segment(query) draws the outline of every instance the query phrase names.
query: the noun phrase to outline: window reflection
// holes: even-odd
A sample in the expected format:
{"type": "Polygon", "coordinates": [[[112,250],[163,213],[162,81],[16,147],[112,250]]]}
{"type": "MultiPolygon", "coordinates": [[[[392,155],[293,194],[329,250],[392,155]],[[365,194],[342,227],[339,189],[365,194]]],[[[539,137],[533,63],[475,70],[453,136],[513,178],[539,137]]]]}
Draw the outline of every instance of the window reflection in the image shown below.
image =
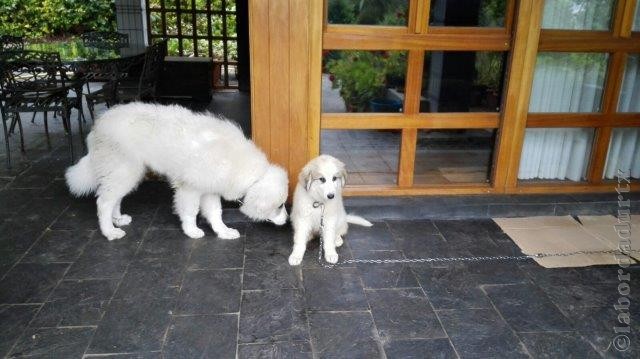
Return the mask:
{"type": "Polygon", "coordinates": [[[432,0],[430,11],[430,26],[470,26],[493,27],[503,27],[504,24],[507,0],[432,0]]]}
{"type": "Polygon", "coordinates": [[[499,112],[504,79],[504,65],[506,53],[496,52],[427,52],[425,58],[422,86],[422,95],[420,108],[421,112],[499,112]]]}
{"type": "Polygon", "coordinates": [[[327,9],[328,24],[349,24],[372,25],[403,26],[407,26],[408,4],[408,0],[328,0],[327,9]]]}

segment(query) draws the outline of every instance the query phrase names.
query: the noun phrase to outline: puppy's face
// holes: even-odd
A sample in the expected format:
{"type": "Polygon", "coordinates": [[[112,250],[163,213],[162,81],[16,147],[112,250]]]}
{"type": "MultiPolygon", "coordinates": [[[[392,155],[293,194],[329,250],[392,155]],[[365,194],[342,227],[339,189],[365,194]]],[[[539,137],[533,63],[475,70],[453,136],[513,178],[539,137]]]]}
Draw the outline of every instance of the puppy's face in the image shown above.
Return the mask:
{"type": "Polygon", "coordinates": [[[270,164],[270,167],[262,178],[250,187],[245,196],[243,204],[240,208],[240,211],[253,220],[262,221],[269,221],[277,225],[283,225],[287,219],[287,212],[285,207],[288,191],[288,180],[286,172],[281,168],[270,164]]]}
{"type": "Polygon", "coordinates": [[[299,179],[301,184],[316,202],[325,203],[341,195],[342,188],[345,186],[347,176],[344,163],[331,156],[325,155],[321,155],[308,163],[301,172],[299,179]]]}

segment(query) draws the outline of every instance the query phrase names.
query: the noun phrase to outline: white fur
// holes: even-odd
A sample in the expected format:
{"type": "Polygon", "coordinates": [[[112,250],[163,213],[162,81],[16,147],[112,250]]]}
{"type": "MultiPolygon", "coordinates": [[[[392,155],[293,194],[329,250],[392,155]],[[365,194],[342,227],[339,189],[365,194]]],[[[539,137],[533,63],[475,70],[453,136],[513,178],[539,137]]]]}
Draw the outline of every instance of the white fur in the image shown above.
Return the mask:
{"type": "Polygon", "coordinates": [[[314,236],[323,235],[325,260],[330,263],[337,263],[338,259],[336,248],[343,244],[343,238],[347,232],[349,223],[365,226],[373,225],[364,218],[346,213],[342,202],[342,189],[346,183],[347,176],[344,164],[332,156],[322,155],[310,161],[302,170],[299,176],[299,181],[295,190],[291,218],[292,224],[294,229],[293,248],[288,260],[290,265],[299,265],[302,261],[308,243],[314,236]],[[323,226],[319,225],[323,217],[323,226]],[[332,194],[334,198],[329,198],[332,194]],[[314,207],[314,203],[319,205],[314,207]]]}
{"type": "Polygon", "coordinates": [[[183,232],[193,238],[200,238],[205,234],[195,223],[199,210],[220,238],[231,239],[239,237],[238,231],[227,227],[222,221],[220,199],[235,200],[244,197],[244,203],[239,209],[252,220],[268,220],[279,225],[286,223],[287,213],[282,204],[286,201],[288,180],[286,172],[280,167],[270,164],[263,152],[258,149],[252,141],[246,139],[240,129],[233,123],[210,114],[196,114],[183,107],[136,103],[111,108],[97,120],[87,139],[88,154],[66,171],[66,180],[71,192],[79,197],[96,191],[99,223],[102,234],[110,240],[121,238],[126,234],[122,229],[114,227],[131,223],[131,217],[120,213],[120,205],[122,198],[134,189],[143,178],[147,169],[167,177],[174,188],[174,208],[181,220],[183,232]]]}

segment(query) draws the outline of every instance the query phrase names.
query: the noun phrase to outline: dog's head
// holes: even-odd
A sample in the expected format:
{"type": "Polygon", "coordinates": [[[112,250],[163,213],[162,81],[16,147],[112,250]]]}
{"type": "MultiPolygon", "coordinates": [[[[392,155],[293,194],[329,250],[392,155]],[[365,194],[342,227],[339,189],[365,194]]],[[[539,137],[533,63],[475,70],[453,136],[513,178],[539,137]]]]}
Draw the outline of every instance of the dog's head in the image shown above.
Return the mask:
{"type": "Polygon", "coordinates": [[[274,165],[270,165],[266,173],[256,182],[249,188],[244,198],[240,211],[253,220],[264,221],[269,221],[277,225],[283,225],[287,219],[287,213],[285,205],[288,193],[288,179],[286,171],[279,167],[274,165]]]}
{"type": "Polygon", "coordinates": [[[341,196],[342,188],[346,185],[347,175],[344,163],[333,157],[328,155],[321,155],[310,161],[302,170],[299,176],[299,182],[316,202],[324,203],[331,200],[337,196],[341,196]]]}

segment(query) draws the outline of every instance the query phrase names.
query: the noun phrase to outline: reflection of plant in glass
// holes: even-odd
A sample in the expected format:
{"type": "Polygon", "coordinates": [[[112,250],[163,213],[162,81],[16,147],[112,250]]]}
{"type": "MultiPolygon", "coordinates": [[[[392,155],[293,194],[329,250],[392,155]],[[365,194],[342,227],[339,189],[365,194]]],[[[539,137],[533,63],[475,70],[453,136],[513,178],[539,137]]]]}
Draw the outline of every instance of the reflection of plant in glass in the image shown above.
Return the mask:
{"type": "Polygon", "coordinates": [[[340,93],[347,106],[347,110],[361,112],[366,110],[371,100],[385,97],[388,78],[395,76],[403,79],[406,66],[406,53],[396,51],[380,51],[376,52],[366,51],[346,51],[336,58],[329,59],[326,66],[333,79],[332,88],[340,88],[340,93]]]}
{"type": "Polygon", "coordinates": [[[327,12],[328,22],[338,24],[365,24],[380,25],[403,26],[407,24],[407,18],[408,0],[329,0],[327,12]]]}
{"type": "Polygon", "coordinates": [[[490,91],[497,92],[501,86],[500,82],[502,77],[502,53],[488,52],[477,52],[475,62],[476,78],[475,85],[484,86],[490,91]]]}
{"type": "Polygon", "coordinates": [[[485,0],[480,8],[479,21],[479,25],[487,27],[502,27],[504,24],[504,20],[506,8],[506,0],[485,0]]]}

